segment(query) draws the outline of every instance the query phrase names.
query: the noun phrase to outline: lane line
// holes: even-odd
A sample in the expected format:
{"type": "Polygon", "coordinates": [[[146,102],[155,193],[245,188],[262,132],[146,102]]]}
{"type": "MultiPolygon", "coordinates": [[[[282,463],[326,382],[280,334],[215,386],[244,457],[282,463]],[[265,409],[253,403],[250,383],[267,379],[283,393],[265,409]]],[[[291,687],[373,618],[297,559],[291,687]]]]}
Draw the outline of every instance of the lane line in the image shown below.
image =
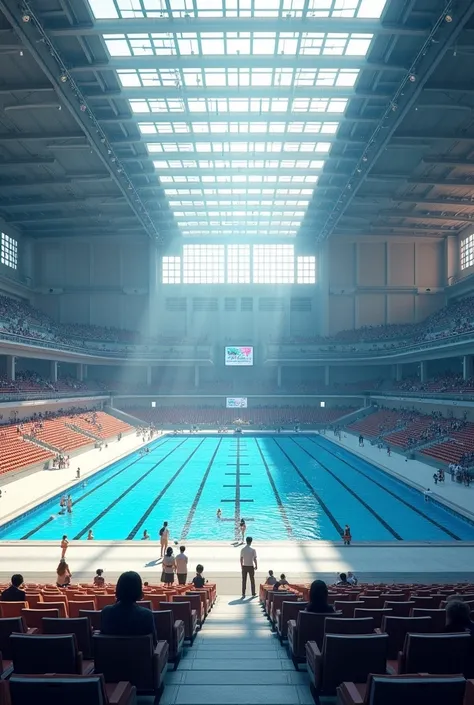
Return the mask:
{"type": "MultiPolygon", "coordinates": [[[[137,458],[96,486],[87,492],[74,502],[74,506],[85,499],[99,489],[115,478],[143,458],[137,456],[137,458]]],[[[51,522],[54,521],[57,515],[55,514],[24,535],[20,540],[25,540],[29,538],[42,528],[51,522]]],[[[154,449],[166,444],[168,437],[164,441],[156,445],[154,449]]],[[[107,468],[97,472],[97,474],[104,472],[107,468]]],[[[54,497],[50,500],[46,500],[46,502],[52,501],[54,497]]],[[[78,485],[71,488],[72,489],[78,485]]],[[[32,510],[33,511],[39,507],[32,510]]]]}
{"type": "MultiPolygon", "coordinates": [[[[400,502],[411,509],[455,540],[459,541],[463,540],[451,531],[416,507],[409,502],[403,499],[383,485],[352,464],[351,462],[340,456],[338,456],[332,451],[328,449],[324,446],[310,439],[316,445],[346,464],[354,470],[372,482],[400,502]]],[[[384,471],[374,465],[373,467],[377,470],[384,471]]],[[[368,461],[364,461],[370,465],[372,464],[368,461]]]]}
{"type": "Polygon", "coordinates": [[[143,524],[157,505],[169,488],[175,481],[188,463],[204,442],[206,439],[205,436],[193,450],[183,464],[178,469],[149,506],[127,537],[127,540],[132,540],[140,529],[143,524]]]}
{"type": "Polygon", "coordinates": [[[367,511],[372,514],[393,537],[400,541],[404,539],[364,500],[334,473],[318,458],[310,453],[307,449],[302,446],[293,438],[290,439],[304,452],[313,459],[350,494],[360,503],[364,506],[367,511]]]}
{"type": "Polygon", "coordinates": [[[277,446],[290,463],[305,485],[321,507],[333,525],[340,537],[343,535],[343,529],[328,507],[313,487],[299,469],[291,458],[281,446],[275,438],[272,438],[277,446]]]}
{"type": "Polygon", "coordinates": [[[219,449],[222,442],[222,438],[220,438],[214,451],[204,474],[197,492],[188,514],[187,518],[182,531],[181,540],[185,540],[189,533],[190,529],[196,510],[207,480],[219,449]]]}
{"type": "Polygon", "coordinates": [[[240,481],[241,478],[240,473],[240,437],[237,438],[236,459],[236,479],[235,502],[235,509],[234,513],[235,525],[235,539],[236,541],[240,539],[240,529],[239,525],[240,521],[241,504],[240,481]]]}
{"type": "Polygon", "coordinates": [[[169,452],[134,482],[123,492],[116,498],[77,534],[72,540],[78,540],[98,521],[102,518],[139,484],[147,477],[165,460],[180,447],[185,443],[187,439],[185,439],[178,444],[169,452]]]}
{"type": "Polygon", "coordinates": [[[282,501],[277,487],[261,448],[257,438],[254,439],[265,468],[268,479],[273,491],[280,515],[289,538],[294,538],[292,526],[282,501]]]}

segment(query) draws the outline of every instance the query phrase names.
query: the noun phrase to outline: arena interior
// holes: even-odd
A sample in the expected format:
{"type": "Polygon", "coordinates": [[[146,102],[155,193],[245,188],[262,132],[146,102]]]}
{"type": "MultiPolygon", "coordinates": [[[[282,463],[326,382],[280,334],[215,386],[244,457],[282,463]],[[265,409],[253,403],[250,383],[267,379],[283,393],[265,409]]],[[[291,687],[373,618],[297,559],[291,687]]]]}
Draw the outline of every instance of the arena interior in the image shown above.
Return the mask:
{"type": "Polygon", "coordinates": [[[234,705],[333,703],[474,704],[474,691],[474,407],[474,2],[467,0],[0,0],[0,580],[5,591],[15,573],[26,586],[22,599],[0,600],[0,705],[46,702],[142,703],[234,705]],[[116,580],[126,571],[137,571],[143,579],[143,607],[152,609],[159,642],[139,631],[107,632],[105,609],[114,605],[116,580]],[[259,560],[252,567],[239,557],[250,535],[259,560]],[[329,585],[322,609],[315,609],[314,579],[329,585]],[[248,568],[258,582],[251,597],[240,576],[248,568]],[[177,569],[181,543],[190,561],[186,574],[177,569]],[[204,564],[205,584],[191,583],[197,563],[204,564]],[[62,583],[58,560],[65,557],[70,575],[62,583]],[[288,578],[273,589],[268,571],[288,578]],[[99,567],[106,579],[92,582],[99,567]]]}

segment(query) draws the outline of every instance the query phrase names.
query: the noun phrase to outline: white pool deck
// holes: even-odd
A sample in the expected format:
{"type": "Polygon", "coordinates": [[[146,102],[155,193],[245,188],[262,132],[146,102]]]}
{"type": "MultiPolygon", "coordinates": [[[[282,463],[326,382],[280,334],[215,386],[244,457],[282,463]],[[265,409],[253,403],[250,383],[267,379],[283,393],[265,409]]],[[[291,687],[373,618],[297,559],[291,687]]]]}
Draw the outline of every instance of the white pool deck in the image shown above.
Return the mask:
{"type": "MultiPolygon", "coordinates": [[[[361,578],[397,581],[414,580],[425,582],[436,580],[474,579],[474,542],[434,543],[429,542],[372,544],[357,543],[356,527],[352,527],[355,542],[349,547],[327,541],[297,542],[282,541],[254,543],[259,561],[258,579],[262,579],[270,567],[276,572],[285,572],[291,580],[310,580],[317,576],[332,582],[337,572],[353,569],[361,578]]],[[[101,451],[94,449],[74,458],[69,470],[40,471],[2,486],[3,496],[0,502],[0,521],[4,522],[75,483],[76,468],[80,465],[83,478],[141,446],[143,442],[133,434],[109,444],[108,448],[101,451]]],[[[79,582],[90,579],[98,567],[103,568],[108,580],[115,580],[122,571],[129,569],[138,570],[148,582],[160,581],[159,542],[102,542],[72,541],[67,556],[74,580],[79,582]]],[[[358,448],[358,438],[348,434],[342,436],[341,445],[421,488],[430,487],[434,497],[474,514],[474,487],[468,488],[452,482],[448,475],[444,485],[433,486],[434,468],[417,461],[405,462],[404,457],[394,454],[389,458],[385,452],[366,444],[364,448],[358,448]]],[[[39,541],[4,541],[0,543],[0,580],[4,580],[15,572],[21,572],[28,581],[53,581],[60,552],[58,543],[39,541]]],[[[229,538],[229,542],[187,542],[187,554],[192,567],[198,562],[204,563],[206,578],[216,580],[222,594],[235,594],[239,584],[239,549],[229,538]]],[[[327,439],[336,441],[329,433],[327,439]]]]}

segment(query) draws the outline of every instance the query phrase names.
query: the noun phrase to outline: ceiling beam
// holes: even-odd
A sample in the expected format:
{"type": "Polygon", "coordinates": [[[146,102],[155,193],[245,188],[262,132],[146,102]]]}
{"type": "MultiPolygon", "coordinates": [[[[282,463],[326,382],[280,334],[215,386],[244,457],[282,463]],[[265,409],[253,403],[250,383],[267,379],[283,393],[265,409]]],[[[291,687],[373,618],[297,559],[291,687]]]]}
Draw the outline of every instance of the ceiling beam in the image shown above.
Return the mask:
{"type": "Polygon", "coordinates": [[[15,133],[0,133],[0,143],[15,142],[60,140],[79,139],[85,139],[85,134],[72,132],[68,133],[49,133],[45,132],[33,133],[26,133],[19,132],[15,133]]]}
{"type": "MultiPolygon", "coordinates": [[[[297,174],[294,168],[269,168],[265,167],[257,168],[229,168],[205,169],[200,168],[182,167],[184,168],[166,169],[156,176],[211,176],[254,175],[261,178],[262,182],[252,184],[256,187],[258,186],[265,187],[263,180],[264,176],[300,176],[321,175],[320,169],[301,169],[301,175],[297,174]]],[[[196,187],[196,183],[166,184],[170,188],[176,187],[189,188],[196,187]]],[[[217,185],[224,187],[245,187],[242,182],[237,182],[229,183],[223,182],[217,185]]],[[[284,182],[288,188],[291,188],[291,182],[284,182]]],[[[274,183],[269,183],[267,187],[272,187],[274,183]]],[[[314,188],[314,183],[307,186],[314,188]]],[[[205,187],[212,187],[209,184],[205,187]]],[[[250,183],[248,187],[253,187],[250,183]]]]}
{"type": "Polygon", "coordinates": [[[422,194],[417,196],[409,195],[394,196],[390,195],[385,196],[381,195],[372,196],[359,195],[354,199],[353,206],[358,207],[365,206],[369,203],[378,204],[381,202],[406,203],[414,203],[422,205],[435,205],[444,208],[449,206],[474,207],[474,200],[460,199],[427,198],[422,194]]]}
{"type": "Polygon", "coordinates": [[[440,213],[432,213],[428,214],[417,211],[399,211],[395,209],[383,209],[371,214],[366,212],[368,217],[385,217],[406,219],[429,220],[436,220],[462,222],[469,223],[473,223],[474,219],[466,216],[462,216],[455,214],[447,214],[443,215],[440,213]]]}
{"type": "MultiPolygon", "coordinates": [[[[358,145],[365,145],[366,141],[362,139],[345,138],[334,134],[290,133],[281,133],[273,132],[267,133],[257,132],[235,133],[228,132],[218,133],[212,133],[184,134],[180,133],[166,134],[144,134],[138,138],[128,137],[111,139],[111,144],[117,146],[135,144],[158,143],[207,143],[217,139],[221,142],[287,142],[297,143],[306,141],[358,145]]],[[[320,158],[327,158],[327,152],[322,156],[319,152],[320,158]]]]}
{"type": "Polygon", "coordinates": [[[374,182],[378,183],[381,181],[398,183],[399,185],[403,185],[404,183],[420,185],[429,185],[443,187],[460,187],[464,186],[473,189],[474,187],[474,174],[471,181],[462,180],[444,179],[439,175],[431,177],[427,176],[413,177],[380,173],[370,175],[366,179],[367,182],[374,182]]]}
{"type": "Polygon", "coordinates": [[[426,156],[422,159],[423,163],[429,164],[433,164],[441,166],[455,167],[459,168],[464,167],[474,167],[474,160],[465,159],[441,155],[439,156],[426,156]]]}
{"type": "Polygon", "coordinates": [[[166,34],[204,32],[292,32],[319,32],[368,33],[380,35],[390,35],[420,37],[428,35],[429,27],[412,27],[401,24],[384,23],[377,19],[312,17],[308,14],[304,17],[208,17],[153,17],[118,19],[97,19],[91,24],[85,23],[72,26],[56,27],[52,26],[46,27],[50,36],[95,36],[105,34],[162,33],[166,34]]]}
{"type": "Polygon", "coordinates": [[[84,89],[85,95],[91,100],[110,98],[141,99],[146,98],[179,98],[184,90],[187,98],[255,98],[259,99],[276,97],[281,98],[289,97],[294,98],[336,98],[386,101],[391,98],[391,92],[354,90],[354,88],[348,88],[333,86],[251,86],[223,86],[219,87],[209,86],[185,86],[180,89],[173,85],[168,86],[124,87],[120,90],[111,90],[101,91],[98,87],[84,89]]]}
{"type": "MultiPolygon", "coordinates": [[[[108,214],[104,216],[98,213],[87,215],[80,212],[72,212],[66,215],[62,214],[50,214],[46,217],[40,218],[36,215],[33,217],[27,213],[22,217],[9,217],[6,222],[13,224],[32,224],[36,226],[46,223],[55,222],[63,222],[67,223],[71,221],[78,223],[89,223],[91,219],[97,221],[97,227],[101,227],[101,222],[108,223],[114,222],[114,217],[108,214]]],[[[130,214],[117,216],[120,223],[135,218],[134,213],[130,214]]]]}
{"type": "Polygon", "coordinates": [[[0,160],[0,170],[4,168],[16,168],[36,166],[46,165],[50,165],[56,163],[56,159],[52,158],[36,158],[32,157],[27,159],[20,159],[0,160]]]}
{"type": "MultiPolygon", "coordinates": [[[[54,88],[63,106],[72,117],[79,128],[89,142],[93,151],[109,174],[119,190],[125,197],[135,217],[137,228],[143,228],[151,238],[159,239],[160,235],[157,229],[140,200],[138,195],[133,193],[133,188],[130,183],[131,192],[127,187],[126,176],[119,173],[115,164],[111,161],[107,145],[101,142],[100,136],[94,128],[94,124],[88,115],[86,111],[82,111],[79,102],[69,81],[61,82],[60,77],[64,64],[60,55],[56,52],[42,26],[41,22],[27,3],[26,10],[33,20],[25,23],[22,19],[25,9],[25,5],[20,6],[15,0],[0,0],[0,9],[31,57],[54,88]]],[[[50,140],[52,136],[45,134],[43,138],[50,140]]]]}
{"type": "Polygon", "coordinates": [[[41,189],[42,187],[55,186],[62,186],[74,183],[87,182],[95,182],[110,181],[111,177],[107,174],[84,174],[82,175],[72,176],[68,175],[54,178],[41,180],[36,178],[34,179],[18,181],[10,181],[8,182],[0,180],[0,191],[7,189],[12,189],[20,191],[24,188],[36,188],[41,189]]]}
{"type": "Polygon", "coordinates": [[[421,134],[406,133],[408,134],[398,133],[393,136],[393,139],[409,142],[416,141],[414,142],[443,141],[470,142],[474,142],[474,135],[469,136],[462,134],[436,133],[428,133],[424,132],[421,134]]]}
{"type": "Polygon", "coordinates": [[[453,83],[452,85],[444,83],[442,84],[431,83],[424,88],[424,92],[428,93],[437,92],[442,92],[448,94],[454,94],[458,93],[465,94],[470,94],[474,93],[474,89],[472,84],[459,84],[453,83]]]}
{"type": "Polygon", "coordinates": [[[127,205],[124,197],[120,195],[114,196],[102,195],[104,196],[88,196],[84,198],[71,198],[47,200],[41,200],[19,199],[15,201],[5,202],[0,202],[0,210],[14,210],[18,209],[27,211],[30,208],[47,208],[52,207],[59,208],[63,205],[69,205],[71,204],[81,206],[81,205],[92,204],[98,208],[105,206],[127,205]]]}
{"type": "Polygon", "coordinates": [[[170,55],[162,56],[135,56],[111,57],[107,62],[83,63],[75,63],[68,68],[72,72],[97,71],[124,69],[167,69],[176,70],[188,68],[265,68],[269,69],[282,68],[292,68],[296,70],[303,68],[357,69],[364,70],[394,72],[402,72],[407,70],[408,66],[400,64],[386,64],[382,62],[365,60],[361,57],[343,56],[332,57],[327,55],[319,56],[305,55],[301,56],[279,55],[186,55],[182,56],[170,55]]]}
{"type": "MultiPolygon", "coordinates": [[[[153,161],[174,160],[227,161],[225,162],[242,160],[251,161],[268,161],[294,159],[308,159],[314,161],[325,161],[325,155],[312,152],[291,152],[287,151],[273,152],[231,152],[227,151],[223,152],[205,152],[175,151],[167,152],[150,153],[149,158],[153,161]]],[[[157,166],[157,172],[167,175],[167,170],[162,170],[157,166]]],[[[322,174],[324,166],[317,169],[317,173],[322,174]]],[[[341,177],[345,174],[340,173],[341,177]]],[[[314,170],[310,173],[315,173],[314,170]]]]}
{"type": "Polygon", "coordinates": [[[54,88],[50,85],[44,84],[13,84],[9,86],[4,85],[0,86],[0,95],[7,95],[11,93],[24,93],[22,92],[30,93],[49,92],[47,93],[54,92],[54,88]]]}
{"type": "MultiPolygon", "coordinates": [[[[196,183],[164,183],[160,184],[157,179],[156,184],[148,184],[144,185],[136,184],[138,191],[153,191],[162,195],[164,189],[222,189],[255,188],[278,189],[284,188],[293,189],[309,189],[313,192],[315,184],[302,182],[285,182],[257,183],[221,183],[215,184],[195,182],[196,183]]],[[[167,196],[167,198],[182,198],[179,196],[167,196]]],[[[232,195],[228,198],[237,198],[237,195],[232,195]]],[[[193,196],[200,199],[199,196],[193,196]]],[[[186,197],[191,199],[191,196],[186,197]]]]}
{"type": "Polygon", "coordinates": [[[366,227],[352,226],[339,226],[338,224],[337,231],[362,234],[366,234],[369,232],[374,232],[380,234],[390,234],[394,232],[400,232],[412,235],[419,235],[433,233],[438,233],[442,235],[456,234],[461,229],[450,229],[446,228],[404,226],[396,225],[387,227],[372,225],[366,227]]]}
{"type": "MultiPolygon", "coordinates": [[[[136,124],[141,123],[186,122],[194,122],[198,123],[205,122],[216,123],[241,121],[252,122],[271,122],[275,121],[308,122],[336,122],[343,123],[354,122],[372,124],[378,123],[378,119],[365,117],[347,115],[343,113],[314,111],[308,112],[289,111],[279,112],[254,112],[223,112],[194,112],[187,110],[182,112],[158,113],[137,113],[112,117],[101,117],[100,110],[96,110],[96,118],[103,124],[126,123],[136,124]]],[[[316,133],[311,133],[312,138],[316,133]]]]}

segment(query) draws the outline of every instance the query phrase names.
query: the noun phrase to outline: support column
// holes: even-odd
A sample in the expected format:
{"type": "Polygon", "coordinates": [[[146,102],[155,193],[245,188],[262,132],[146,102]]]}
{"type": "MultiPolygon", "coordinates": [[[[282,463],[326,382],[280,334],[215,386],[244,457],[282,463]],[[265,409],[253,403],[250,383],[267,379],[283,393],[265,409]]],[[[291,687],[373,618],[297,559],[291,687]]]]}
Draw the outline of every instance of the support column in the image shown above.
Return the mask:
{"type": "Polygon", "coordinates": [[[82,363],[77,363],[76,368],[76,377],[78,381],[82,382],[84,379],[84,367],[82,363]]]}
{"type": "Polygon", "coordinates": [[[473,377],[473,356],[469,355],[465,355],[462,360],[463,364],[463,380],[465,381],[473,377]]]}
{"type": "Polygon", "coordinates": [[[324,370],[324,382],[325,386],[329,386],[330,384],[330,367],[329,365],[325,365],[324,370]]]}
{"type": "Polygon", "coordinates": [[[402,381],[403,377],[402,370],[402,365],[398,363],[398,364],[395,365],[395,380],[398,382],[402,381]]]}
{"type": "Polygon", "coordinates": [[[281,388],[282,380],[282,367],[283,366],[279,365],[277,367],[277,387],[280,388],[281,388]]]}
{"type": "Polygon", "coordinates": [[[156,242],[150,239],[149,248],[149,265],[148,288],[148,332],[151,337],[155,337],[159,329],[159,305],[161,289],[161,271],[160,252],[156,242]]]}
{"type": "Polygon", "coordinates": [[[87,380],[88,376],[88,366],[85,364],[82,365],[83,373],[83,381],[87,380]]]}
{"type": "Polygon", "coordinates": [[[152,366],[150,365],[148,365],[146,369],[146,383],[148,387],[151,386],[152,382],[152,366]]]}
{"type": "Polygon", "coordinates": [[[10,356],[6,356],[6,370],[7,380],[14,382],[16,378],[16,357],[8,355],[10,356]]]}
{"type": "Polygon", "coordinates": [[[56,383],[58,379],[58,365],[57,361],[50,361],[50,376],[51,382],[56,383]]]}
{"type": "Polygon", "coordinates": [[[199,388],[200,382],[200,370],[199,365],[195,365],[194,368],[194,384],[195,388],[199,388]]]}
{"type": "Polygon", "coordinates": [[[420,364],[420,382],[425,383],[427,380],[427,362],[423,360],[420,364]]]}

